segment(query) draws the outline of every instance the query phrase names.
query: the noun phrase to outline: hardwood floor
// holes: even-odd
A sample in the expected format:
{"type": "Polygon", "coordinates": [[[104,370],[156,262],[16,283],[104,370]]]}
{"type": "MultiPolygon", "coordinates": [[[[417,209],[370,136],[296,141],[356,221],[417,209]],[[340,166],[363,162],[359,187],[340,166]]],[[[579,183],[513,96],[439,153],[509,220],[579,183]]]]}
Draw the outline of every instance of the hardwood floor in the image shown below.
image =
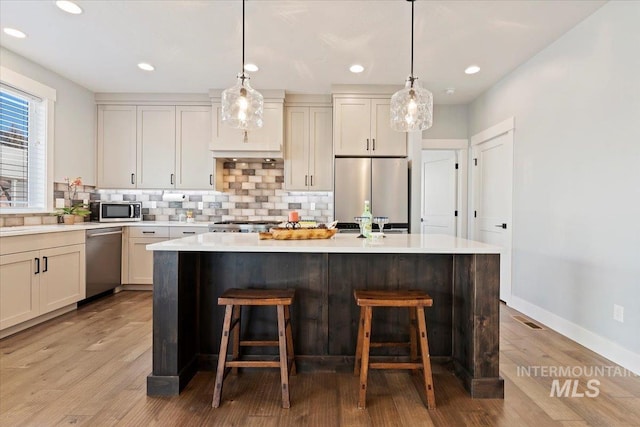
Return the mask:
{"type": "Polygon", "coordinates": [[[437,409],[429,412],[425,407],[418,377],[403,371],[373,371],[370,376],[366,410],[357,410],[358,378],[349,373],[301,373],[291,378],[291,409],[281,409],[278,371],[247,372],[227,379],[220,408],[211,409],[214,372],[199,372],[178,398],[146,397],[146,376],[151,372],[151,292],[126,291],[86,305],[73,312],[0,341],[0,426],[52,426],[70,424],[92,426],[197,426],[201,425],[232,426],[481,426],[640,426],[640,378],[633,376],[596,376],[588,372],[589,367],[614,366],[611,362],[550,330],[533,330],[512,318],[518,312],[501,306],[500,372],[505,380],[505,400],[470,400],[456,377],[443,365],[433,364],[437,409]],[[580,367],[588,376],[579,377],[578,393],[594,392],[586,386],[589,379],[600,380],[598,397],[549,397],[554,377],[549,375],[523,375],[522,368],[531,366],[580,367]]]}

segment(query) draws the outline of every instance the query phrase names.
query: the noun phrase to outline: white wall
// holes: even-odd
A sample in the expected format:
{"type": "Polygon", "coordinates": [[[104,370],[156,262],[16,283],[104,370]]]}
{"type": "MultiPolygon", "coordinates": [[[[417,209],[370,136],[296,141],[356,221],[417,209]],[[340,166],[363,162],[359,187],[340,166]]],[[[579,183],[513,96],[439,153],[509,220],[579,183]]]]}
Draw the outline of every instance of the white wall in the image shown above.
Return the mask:
{"type": "Polygon", "coordinates": [[[468,109],[467,105],[434,105],[434,111],[433,126],[422,132],[422,139],[468,139],[468,134],[467,126],[468,118],[468,109]]]}
{"type": "Polygon", "coordinates": [[[0,47],[0,62],[3,66],[48,86],[56,90],[57,99],[55,105],[54,181],[63,182],[64,177],[81,177],[86,185],[95,185],[95,152],[96,112],[94,94],[83,87],[11,51],[0,47]]]}
{"type": "Polygon", "coordinates": [[[619,363],[640,372],[640,24],[640,2],[610,2],[510,74],[471,104],[469,110],[469,136],[511,116],[515,116],[514,153],[514,224],[513,293],[521,308],[542,317],[572,337],[619,363]],[[624,306],[624,324],[615,322],[612,318],[614,303],[624,306]]]}

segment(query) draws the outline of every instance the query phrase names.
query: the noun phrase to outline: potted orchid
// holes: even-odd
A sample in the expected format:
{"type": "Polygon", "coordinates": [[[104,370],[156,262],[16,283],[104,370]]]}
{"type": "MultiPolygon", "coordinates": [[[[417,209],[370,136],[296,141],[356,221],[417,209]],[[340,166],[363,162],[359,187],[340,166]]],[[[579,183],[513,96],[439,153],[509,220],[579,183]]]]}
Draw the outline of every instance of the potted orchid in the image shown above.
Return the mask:
{"type": "Polygon", "coordinates": [[[62,208],[58,208],[55,215],[62,216],[64,224],[74,224],[76,216],[83,217],[89,214],[90,212],[87,208],[87,206],[81,203],[73,203],[77,196],[78,187],[83,185],[81,177],[77,177],[73,179],[66,177],[64,179],[67,185],[68,206],[62,208]]]}

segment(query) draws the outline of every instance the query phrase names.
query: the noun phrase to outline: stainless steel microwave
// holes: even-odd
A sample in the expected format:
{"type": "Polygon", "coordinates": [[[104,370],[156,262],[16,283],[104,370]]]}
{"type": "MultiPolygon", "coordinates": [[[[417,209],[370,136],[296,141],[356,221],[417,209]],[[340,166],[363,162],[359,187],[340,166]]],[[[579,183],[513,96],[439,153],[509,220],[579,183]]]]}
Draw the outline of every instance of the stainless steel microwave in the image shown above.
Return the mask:
{"type": "Polygon", "coordinates": [[[138,221],[142,221],[142,203],[133,201],[112,201],[108,202],[104,201],[90,202],[91,221],[106,222],[117,222],[138,221]]]}

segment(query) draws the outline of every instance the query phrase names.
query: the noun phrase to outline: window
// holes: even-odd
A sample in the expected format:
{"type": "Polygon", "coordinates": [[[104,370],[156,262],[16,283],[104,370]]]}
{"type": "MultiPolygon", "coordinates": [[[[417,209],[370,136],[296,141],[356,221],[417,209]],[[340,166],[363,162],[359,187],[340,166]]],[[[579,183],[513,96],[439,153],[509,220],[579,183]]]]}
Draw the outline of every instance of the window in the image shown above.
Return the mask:
{"type": "Polygon", "coordinates": [[[55,91],[9,70],[2,68],[0,75],[0,154],[0,213],[11,213],[45,212],[52,209],[53,185],[51,181],[52,149],[52,126],[47,126],[53,117],[52,99],[45,97],[55,95],[55,91]]]}

